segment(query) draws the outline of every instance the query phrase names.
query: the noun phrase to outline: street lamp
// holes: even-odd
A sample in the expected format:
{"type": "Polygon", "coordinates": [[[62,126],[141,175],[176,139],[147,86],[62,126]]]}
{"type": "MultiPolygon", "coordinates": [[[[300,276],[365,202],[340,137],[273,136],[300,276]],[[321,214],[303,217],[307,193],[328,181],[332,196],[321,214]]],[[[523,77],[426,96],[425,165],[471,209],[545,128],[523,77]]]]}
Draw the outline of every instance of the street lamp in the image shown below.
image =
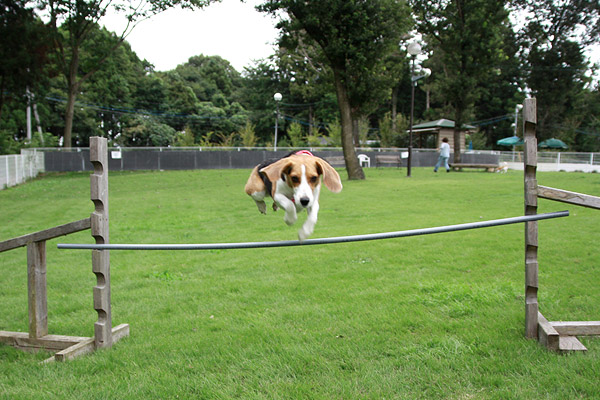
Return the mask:
{"type": "Polygon", "coordinates": [[[521,104],[517,104],[515,107],[515,113],[514,132],[514,136],[517,136],[517,125],[518,117],[519,109],[520,111],[523,107],[523,105],[521,104]]]}
{"type": "Polygon", "coordinates": [[[407,177],[411,177],[412,152],[413,140],[413,129],[414,107],[414,103],[416,80],[413,80],[414,76],[415,66],[415,62],[416,58],[421,52],[421,47],[418,42],[414,41],[409,44],[407,50],[411,58],[411,107],[410,111],[409,134],[408,159],[407,168],[407,177]]]}
{"type": "Polygon", "coordinates": [[[275,128],[274,147],[274,151],[277,151],[277,144],[278,130],[279,110],[279,103],[282,99],[282,95],[279,93],[275,93],[273,97],[276,103],[276,119],[275,128]]]}
{"type": "MultiPolygon", "coordinates": [[[[515,107],[515,113],[514,132],[514,136],[517,136],[518,122],[518,117],[519,109],[520,111],[523,107],[523,105],[521,104],[517,104],[515,107]]],[[[512,160],[514,163],[515,159],[515,145],[513,145],[512,148],[512,160]]]]}

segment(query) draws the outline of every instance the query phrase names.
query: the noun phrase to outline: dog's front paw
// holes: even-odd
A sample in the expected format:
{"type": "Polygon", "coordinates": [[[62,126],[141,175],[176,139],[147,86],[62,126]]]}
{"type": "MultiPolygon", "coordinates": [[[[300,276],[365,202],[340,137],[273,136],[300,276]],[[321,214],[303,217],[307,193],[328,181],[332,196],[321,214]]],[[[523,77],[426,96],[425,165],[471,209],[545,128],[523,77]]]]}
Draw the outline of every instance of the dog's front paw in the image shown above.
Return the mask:
{"type": "Polygon", "coordinates": [[[312,235],[312,234],[314,230],[312,227],[308,227],[304,226],[298,231],[298,238],[300,242],[302,242],[312,235]]]}
{"type": "Polygon", "coordinates": [[[290,213],[286,212],[284,216],[284,222],[288,225],[293,225],[297,220],[297,215],[294,211],[294,213],[290,213]]]}

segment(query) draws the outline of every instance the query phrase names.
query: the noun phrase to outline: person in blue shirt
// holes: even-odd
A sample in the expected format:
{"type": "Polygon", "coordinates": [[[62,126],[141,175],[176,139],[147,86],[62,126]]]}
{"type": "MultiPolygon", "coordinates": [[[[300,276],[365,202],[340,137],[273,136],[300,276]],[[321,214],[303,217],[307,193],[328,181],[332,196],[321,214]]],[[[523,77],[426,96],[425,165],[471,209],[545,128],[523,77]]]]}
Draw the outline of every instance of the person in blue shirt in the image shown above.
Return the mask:
{"type": "Polygon", "coordinates": [[[443,165],[447,172],[450,172],[450,168],[448,164],[448,162],[450,154],[450,147],[448,143],[448,139],[443,137],[442,142],[442,143],[439,149],[439,155],[438,160],[436,166],[435,164],[434,172],[437,172],[438,168],[443,165]]]}

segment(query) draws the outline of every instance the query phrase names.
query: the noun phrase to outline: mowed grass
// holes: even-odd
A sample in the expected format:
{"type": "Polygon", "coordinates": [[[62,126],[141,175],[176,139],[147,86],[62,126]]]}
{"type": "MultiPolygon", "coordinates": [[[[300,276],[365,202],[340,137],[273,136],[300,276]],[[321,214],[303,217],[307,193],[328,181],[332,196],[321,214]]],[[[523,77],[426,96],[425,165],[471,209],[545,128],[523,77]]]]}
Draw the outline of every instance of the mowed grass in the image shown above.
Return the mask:
{"type": "MultiPolygon", "coordinates": [[[[600,398],[600,339],[582,338],[589,352],[563,355],[548,352],[535,341],[524,339],[524,242],[523,224],[460,232],[346,244],[251,250],[157,252],[111,251],[112,305],[113,324],[130,323],[131,335],[111,348],[66,363],[38,364],[50,354],[28,354],[0,344],[0,399],[155,399],[178,398],[221,399],[551,399],[600,398]]],[[[111,173],[110,178],[110,240],[114,243],[207,243],[296,239],[297,226],[284,225],[282,211],[261,215],[243,189],[249,170],[202,170],[192,171],[111,173]]],[[[392,231],[518,216],[523,214],[523,173],[494,174],[481,172],[434,173],[429,169],[413,169],[413,178],[406,178],[406,169],[366,169],[366,181],[344,181],[344,190],[339,195],[322,190],[319,220],[313,238],[392,231]]],[[[569,209],[571,217],[539,222],[540,309],[551,320],[599,320],[600,278],[598,243],[600,212],[540,199],[539,213],[569,209]]],[[[88,216],[93,207],[89,197],[89,174],[52,174],[0,192],[0,241],[88,216]]],[[[54,334],[92,336],[97,315],[92,305],[91,251],[56,250],[58,242],[93,243],[88,231],[47,242],[49,331],[54,334]]],[[[28,331],[26,253],[24,248],[0,254],[0,330],[28,331]]],[[[539,184],[600,196],[600,175],[576,173],[538,173],[539,184]]]]}

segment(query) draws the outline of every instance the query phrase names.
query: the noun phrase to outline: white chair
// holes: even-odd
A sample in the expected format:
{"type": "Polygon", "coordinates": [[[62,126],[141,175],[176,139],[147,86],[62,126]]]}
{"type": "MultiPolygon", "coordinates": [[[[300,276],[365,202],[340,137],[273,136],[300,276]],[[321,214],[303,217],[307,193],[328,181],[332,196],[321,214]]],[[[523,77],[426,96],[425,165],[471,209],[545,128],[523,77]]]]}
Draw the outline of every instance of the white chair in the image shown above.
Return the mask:
{"type": "Polygon", "coordinates": [[[361,166],[362,167],[369,167],[370,169],[370,157],[364,154],[360,154],[358,155],[359,163],[361,166]]]}

